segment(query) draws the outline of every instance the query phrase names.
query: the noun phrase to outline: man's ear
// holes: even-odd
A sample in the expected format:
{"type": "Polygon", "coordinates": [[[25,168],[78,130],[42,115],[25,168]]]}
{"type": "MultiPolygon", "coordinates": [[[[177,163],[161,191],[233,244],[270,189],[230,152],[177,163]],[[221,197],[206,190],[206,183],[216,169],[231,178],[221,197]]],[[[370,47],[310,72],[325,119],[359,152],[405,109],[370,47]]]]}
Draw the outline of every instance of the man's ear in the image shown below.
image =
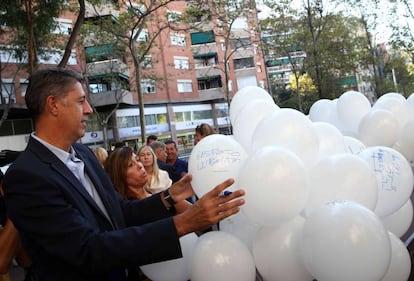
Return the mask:
{"type": "Polygon", "coordinates": [[[46,102],[45,107],[46,111],[53,115],[53,116],[57,116],[59,112],[59,110],[58,99],[54,96],[51,95],[46,98],[46,102]]]}

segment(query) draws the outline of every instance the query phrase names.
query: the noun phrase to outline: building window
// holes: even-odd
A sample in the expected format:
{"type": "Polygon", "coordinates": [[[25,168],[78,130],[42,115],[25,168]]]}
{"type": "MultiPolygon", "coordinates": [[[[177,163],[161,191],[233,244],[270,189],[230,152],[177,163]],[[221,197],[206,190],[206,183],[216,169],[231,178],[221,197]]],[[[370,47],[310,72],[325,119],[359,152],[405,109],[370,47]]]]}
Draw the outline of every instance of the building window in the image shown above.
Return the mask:
{"type": "Polygon", "coordinates": [[[183,93],[192,92],[192,80],[177,80],[177,85],[178,91],[179,93],[183,93]]]}
{"type": "Polygon", "coordinates": [[[168,21],[171,22],[180,22],[182,17],[182,13],[177,11],[168,11],[166,16],[168,21]]]}
{"type": "Polygon", "coordinates": [[[142,80],[141,81],[141,89],[142,93],[147,94],[152,94],[156,93],[156,89],[155,82],[156,81],[148,79],[144,79],[142,80]]]}
{"type": "Polygon", "coordinates": [[[195,32],[190,34],[191,38],[191,44],[194,45],[202,44],[211,43],[215,42],[215,38],[214,33],[213,31],[209,31],[205,32],[195,32]]]}
{"type": "Polygon", "coordinates": [[[171,43],[172,45],[179,46],[186,46],[185,34],[173,33],[170,34],[171,43]]]}
{"type": "Polygon", "coordinates": [[[121,117],[117,117],[117,122],[118,128],[138,127],[140,126],[139,116],[123,116],[121,117]]]}
{"type": "Polygon", "coordinates": [[[1,103],[2,103],[3,99],[6,104],[8,104],[10,100],[10,98],[13,103],[15,102],[15,88],[13,83],[2,82],[1,86],[1,90],[2,98],[0,102],[1,103]]]}
{"type": "Polygon", "coordinates": [[[142,42],[147,42],[149,39],[148,34],[148,30],[146,29],[142,29],[136,40],[142,42]]]}
{"type": "Polygon", "coordinates": [[[174,56],[174,63],[175,69],[189,69],[189,58],[187,57],[174,56]]]}
{"type": "Polygon", "coordinates": [[[218,76],[208,77],[198,78],[198,90],[205,90],[215,88],[221,88],[222,86],[221,76],[219,74],[218,76]]]}
{"type": "Polygon", "coordinates": [[[56,22],[55,29],[50,33],[54,34],[58,34],[67,35],[71,34],[72,30],[72,24],[71,20],[58,18],[54,18],[55,24],[56,22]]]}
{"type": "Polygon", "coordinates": [[[152,65],[152,59],[151,55],[145,55],[143,60],[140,65],[141,65],[142,68],[150,68],[154,67],[152,65]]]}
{"type": "Polygon", "coordinates": [[[233,62],[235,69],[239,69],[248,68],[254,67],[254,58],[252,57],[246,57],[248,58],[244,58],[234,59],[233,62]]]}

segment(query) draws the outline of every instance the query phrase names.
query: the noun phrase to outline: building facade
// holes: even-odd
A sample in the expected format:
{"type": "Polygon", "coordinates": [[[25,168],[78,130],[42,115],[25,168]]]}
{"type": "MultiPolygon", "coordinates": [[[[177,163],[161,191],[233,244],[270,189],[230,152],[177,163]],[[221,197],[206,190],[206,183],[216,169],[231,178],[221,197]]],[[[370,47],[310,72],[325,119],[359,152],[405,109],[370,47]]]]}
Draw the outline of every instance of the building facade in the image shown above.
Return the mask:
{"type": "MultiPolygon", "coordinates": [[[[192,147],[195,127],[201,123],[208,123],[224,134],[229,132],[228,103],[237,90],[245,86],[253,85],[265,88],[267,84],[265,66],[260,46],[260,35],[257,31],[257,19],[254,1],[231,1],[239,4],[234,10],[245,4],[243,12],[234,17],[231,22],[223,23],[219,14],[212,13],[207,17],[193,17],[185,22],[182,16],[192,1],[172,1],[155,10],[156,18],[161,20],[147,22],[135,40],[145,42],[152,40],[151,35],[160,30],[150,49],[145,55],[145,59],[140,61],[139,83],[135,83],[136,75],[136,68],[132,67],[131,60],[115,53],[112,45],[87,39],[94,34],[83,35],[82,45],[74,50],[69,66],[85,73],[88,77],[90,102],[98,113],[92,116],[86,135],[80,141],[91,146],[102,145],[105,139],[108,144],[119,142],[140,146],[141,128],[138,92],[135,85],[139,85],[143,97],[144,113],[146,135],[153,134],[162,139],[175,139],[183,148],[192,147]],[[176,28],[159,29],[161,22],[168,23],[174,22],[176,28]]],[[[23,70],[20,75],[13,78],[13,64],[16,69],[19,63],[10,61],[10,70],[2,73],[3,88],[13,84],[6,96],[15,99],[9,112],[9,117],[0,129],[0,144],[3,149],[20,150],[24,148],[27,137],[33,127],[25,114],[24,95],[27,76],[23,70]],[[21,122],[25,124],[23,129],[19,129],[21,122]]],[[[145,12],[155,1],[148,1],[148,5],[138,4],[134,7],[125,5],[120,1],[116,1],[117,9],[113,6],[113,1],[106,1],[103,5],[93,6],[87,3],[85,23],[91,23],[102,17],[111,17],[115,21],[127,9],[135,8],[145,12]]],[[[65,11],[56,21],[60,23],[60,33],[69,33],[76,19],[74,14],[65,11]]],[[[206,2],[204,8],[212,9],[213,2],[206,2]]],[[[2,51],[2,62],[7,55],[7,51],[2,51]]],[[[50,60],[46,65],[53,65],[50,60]]]]}

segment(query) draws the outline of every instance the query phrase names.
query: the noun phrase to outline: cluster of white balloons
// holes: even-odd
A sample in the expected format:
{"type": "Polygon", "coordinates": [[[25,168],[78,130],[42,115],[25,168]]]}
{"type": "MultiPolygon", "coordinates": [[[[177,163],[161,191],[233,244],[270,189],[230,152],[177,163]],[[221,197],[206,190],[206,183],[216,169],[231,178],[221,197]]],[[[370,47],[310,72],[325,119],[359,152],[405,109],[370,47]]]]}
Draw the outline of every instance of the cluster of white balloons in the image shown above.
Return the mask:
{"type": "Polygon", "coordinates": [[[410,165],[414,160],[414,94],[407,99],[396,93],[386,94],[371,106],[367,98],[359,92],[345,92],[336,100],[320,100],[312,105],[308,117],[296,110],[279,108],[266,91],[258,87],[248,86],[237,92],[230,105],[230,117],[233,127],[233,136],[227,136],[218,134],[205,137],[194,148],[189,159],[189,171],[193,176],[193,184],[196,194],[200,197],[227,178],[235,178],[235,183],[229,190],[243,188],[246,192],[244,205],[241,212],[220,222],[220,230],[206,233],[199,237],[192,235],[180,238],[184,255],[183,259],[142,267],[145,274],[154,281],[174,280],[181,281],[190,279],[194,281],[213,280],[255,280],[257,271],[265,281],[281,280],[286,281],[336,281],[347,280],[370,281],[407,281],[411,268],[410,255],[400,238],[408,229],[413,218],[413,208],[410,198],[413,188],[413,171],[410,165]],[[159,275],[174,262],[180,270],[187,263],[187,270],[181,270],[181,276],[166,278],[159,275]]]}

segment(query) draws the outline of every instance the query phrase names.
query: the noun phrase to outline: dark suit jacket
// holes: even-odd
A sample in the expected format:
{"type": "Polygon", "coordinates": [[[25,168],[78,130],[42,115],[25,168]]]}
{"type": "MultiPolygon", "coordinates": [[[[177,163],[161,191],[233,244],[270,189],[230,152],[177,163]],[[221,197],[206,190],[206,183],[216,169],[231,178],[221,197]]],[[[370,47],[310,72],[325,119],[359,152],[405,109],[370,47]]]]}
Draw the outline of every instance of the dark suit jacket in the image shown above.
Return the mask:
{"type": "Polygon", "coordinates": [[[80,144],[73,145],[78,158],[84,161],[86,171],[99,193],[112,221],[108,220],[71,171],[52,153],[43,145],[31,137],[26,149],[8,170],[4,178],[4,187],[7,210],[10,217],[20,232],[24,244],[33,262],[33,269],[41,281],[74,280],[123,280],[126,268],[181,257],[180,244],[172,218],[162,203],[158,194],[143,200],[122,200],[111,183],[109,178],[88,147],[80,144]]]}
{"type": "Polygon", "coordinates": [[[162,160],[157,159],[157,163],[159,168],[162,170],[167,171],[168,174],[173,183],[177,182],[181,177],[176,175],[175,169],[173,166],[161,161],[162,160]]]}

